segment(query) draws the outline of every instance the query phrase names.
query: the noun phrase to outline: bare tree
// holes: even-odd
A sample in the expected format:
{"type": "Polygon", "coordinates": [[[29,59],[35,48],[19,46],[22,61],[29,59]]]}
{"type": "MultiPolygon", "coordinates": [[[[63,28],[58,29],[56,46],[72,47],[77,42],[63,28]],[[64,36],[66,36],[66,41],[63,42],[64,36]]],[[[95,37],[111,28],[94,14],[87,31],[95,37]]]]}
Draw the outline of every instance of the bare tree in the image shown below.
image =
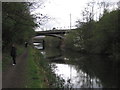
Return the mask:
{"type": "Polygon", "coordinates": [[[90,9],[89,12],[89,16],[88,16],[90,21],[94,19],[94,8],[95,2],[93,1],[88,3],[88,8],[90,9]]]}
{"type": "Polygon", "coordinates": [[[118,1],[117,3],[117,7],[120,11],[120,1],[118,1]]]}
{"type": "Polygon", "coordinates": [[[113,9],[115,4],[111,2],[106,2],[108,1],[104,2],[106,1],[102,2],[99,2],[97,3],[99,11],[99,20],[101,18],[103,14],[109,11],[112,6],[113,6],[113,9]]]}
{"type": "MultiPolygon", "coordinates": [[[[36,20],[34,21],[38,24],[39,28],[40,26],[47,23],[49,19],[51,19],[48,15],[44,14],[41,13],[40,10],[45,7],[44,5],[45,1],[48,1],[46,0],[35,0],[32,2],[28,2],[29,8],[30,6],[30,11],[33,16],[36,20]],[[39,11],[40,12],[33,12],[37,10],[37,9],[39,9],[39,11]]],[[[28,1],[29,1],[30,0],[28,0],[28,1]]]]}
{"type": "Polygon", "coordinates": [[[103,3],[99,2],[96,4],[98,5],[99,13],[99,20],[101,18],[102,14],[102,4],[103,3]]]}
{"type": "Polygon", "coordinates": [[[87,5],[82,12],[83,20],[83,22],[88,22],[93,20],[94,18],[94,8],[95,2],[94,1],[92,2],[87,3],[87,5]]]}

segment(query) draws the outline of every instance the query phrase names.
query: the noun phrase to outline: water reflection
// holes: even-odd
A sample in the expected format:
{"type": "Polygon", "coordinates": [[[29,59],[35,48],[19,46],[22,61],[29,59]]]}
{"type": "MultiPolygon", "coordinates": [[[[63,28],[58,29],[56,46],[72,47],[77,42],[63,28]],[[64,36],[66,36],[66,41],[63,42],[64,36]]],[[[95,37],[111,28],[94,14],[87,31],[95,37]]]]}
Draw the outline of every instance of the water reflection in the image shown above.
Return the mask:
{"type": "Polygon", "coordinates": [[[108,57],[96,55],[83,55],[77,52],[66,51],[62,52],[61,50],[52,48],[47,49],[47,48],[41,52],[45,52],[45,56],[49,61],[50,59],[51,65],[56,65],[56,69],[54,69],[54,72],[65,80],[65,87],[80,88],[113,88],[120,87],[118,86],[119,84],[119,67],[120,67],[117,62],[112,62],[114,61],[108,58],[108,57]]]}
{"type": "Polygon", "coordinates": [[[58,68],[54,69],[54,71],[58,76],[62,77],[65,81],[65,87],[80,88],[98,88],[102,87],[101,83],[99,79],[95,77],[96,78],[92,78],[81,70],[78,72],[77,71],[75,67],[73,66],[75,65],[61,64],[51,63],[55,65],[56,65],[56,67],[58,68]]]}
{"type": "Polygon", "coordinates": [[[38,49],[43,49],[43,44],[41,43],[33,43],[34,47],[38,49]]]}

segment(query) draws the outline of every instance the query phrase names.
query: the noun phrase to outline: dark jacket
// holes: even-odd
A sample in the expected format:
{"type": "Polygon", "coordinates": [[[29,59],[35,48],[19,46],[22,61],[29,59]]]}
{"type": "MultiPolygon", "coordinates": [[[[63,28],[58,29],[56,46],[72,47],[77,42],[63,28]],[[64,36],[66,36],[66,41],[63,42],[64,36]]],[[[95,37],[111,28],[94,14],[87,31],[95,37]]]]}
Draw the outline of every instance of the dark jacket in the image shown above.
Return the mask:
{"type": "Polygon", "coordinates": [[[11,56],[15,57],[16,55],[16,49],[17,48],[13,47],[11,49],[11,56]]]}

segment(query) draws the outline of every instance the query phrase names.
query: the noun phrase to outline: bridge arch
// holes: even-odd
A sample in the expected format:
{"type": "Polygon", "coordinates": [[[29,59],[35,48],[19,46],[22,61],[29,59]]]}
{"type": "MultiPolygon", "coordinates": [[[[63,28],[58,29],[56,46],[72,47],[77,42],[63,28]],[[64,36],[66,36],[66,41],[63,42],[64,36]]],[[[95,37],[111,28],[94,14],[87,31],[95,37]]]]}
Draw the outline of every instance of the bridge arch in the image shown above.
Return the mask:
{"type": "Polygon", "coordinates": [[[56,37],[60,39],[64,39],[64,36],[52,34],[46,34],[44,35],[37,35],[40,36],[49,36],[56,37]]]}

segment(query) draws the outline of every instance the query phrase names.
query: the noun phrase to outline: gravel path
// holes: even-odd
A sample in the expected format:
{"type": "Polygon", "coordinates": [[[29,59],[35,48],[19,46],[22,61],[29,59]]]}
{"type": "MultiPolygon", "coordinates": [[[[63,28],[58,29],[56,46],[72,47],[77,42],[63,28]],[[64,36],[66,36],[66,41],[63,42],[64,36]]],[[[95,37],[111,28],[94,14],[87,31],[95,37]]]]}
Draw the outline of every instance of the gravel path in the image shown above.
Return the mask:
{"type": "Polygon", "coordinates": [[[13,67],[12,62],[11,60],[11,64],[7,66],[10,68],[6,71],[2,73],[2,88],[24,88],[25,86],[24,87],[26,79],[25,77],[26,73],[27,59],[28,55],[28,51],[29,50],[25,49],[24,53],[21,55],[17,57],[16,61],[16,65],[14,66],[13,67]]]}

